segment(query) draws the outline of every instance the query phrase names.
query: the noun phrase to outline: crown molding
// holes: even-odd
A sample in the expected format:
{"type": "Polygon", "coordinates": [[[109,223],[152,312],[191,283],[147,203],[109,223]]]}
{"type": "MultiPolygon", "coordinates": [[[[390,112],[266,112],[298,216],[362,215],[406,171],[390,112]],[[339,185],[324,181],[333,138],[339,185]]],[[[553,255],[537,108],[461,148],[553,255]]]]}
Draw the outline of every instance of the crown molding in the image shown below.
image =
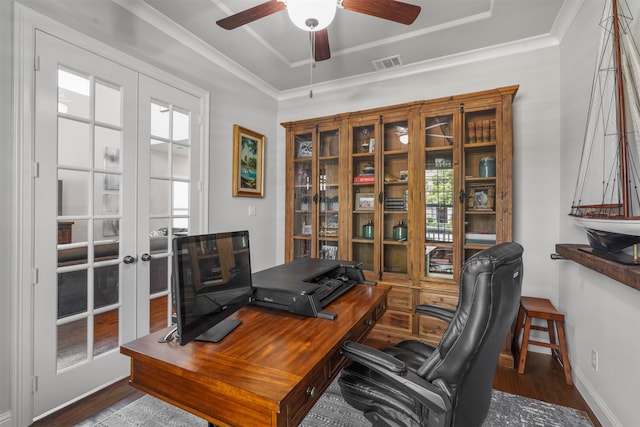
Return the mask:
{"type": "MultiPolygon", "coordinates": [[[[312,84],[314,93],[329,92],[428,72],[440,69],[472,63],[514,54],[518,54],[559,45],[583,5],[584,0],[565,0],[560,12],[548,34],[479,49],[468,51],[407,65],[395,70],[376,71],[323,83],[312,84]]],[[[213,63],[274,99],[280,101],[309,96],[309,86],[280,91],[214,48],[198,37],[162,14],[142,0],[111,0],[155,28],[173,38],[205,59],[213,63]]],[[[466,18],[464,22],[484,19],[492,14],[491,10],[466,18]]],[[[309,60],[291,64],[292,67],[306,65],[309,60]]],[[[333,53],[337,55],[349,54],[351,49],[333,53]]],[[[434,28],[417,32],[432,32],[443,28],[434,28]]],[[[446,23],[447,28],[462,22],[446,23]]],[[[402,37],[416,36],[412,33],[402,37]]],[[[389,42],[382,40],[382,44],[389,42]]]]}

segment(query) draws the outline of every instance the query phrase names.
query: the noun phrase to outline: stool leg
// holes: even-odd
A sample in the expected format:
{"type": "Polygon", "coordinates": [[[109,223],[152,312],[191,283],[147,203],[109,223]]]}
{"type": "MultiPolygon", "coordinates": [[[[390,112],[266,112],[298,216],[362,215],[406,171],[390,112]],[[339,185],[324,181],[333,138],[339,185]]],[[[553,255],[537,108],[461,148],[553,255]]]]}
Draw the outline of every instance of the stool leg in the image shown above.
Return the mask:
{"type": "Polygon", "coordinates": [[[556,359],[557,361],[561,363],[560,355],[558,350],[554,349],[553,346],[558,344],[556,339],[555,326],[556,325],[555,321],[551,320],[547,320],[547,324],[549,339],[551,346],[551,353],[552,357],[556,359]]]}
{"type": "Polygon", "coordinates": [[[531,316],[526,316],[523,335],[522,344],[521,348],[519,361],[518,366],[518,373],[523,375],[525,368],[526,359],[528,348],[529,337],[531,325],[531,316]]]}
{"type": "Polygon", "coordinates": [[[519,339],[520,333],[522,329],[522,324],[524,312],[524,309],[520,306],[516,320],[514,334],[512,338],[511,349],[514,356],[514,361],[517,365],[518,361],[520,352],[519,347],[519,339]]]}
{"type": "Polygon", "coordinates": [[[558,331],[558,337],[560,342],[560,346],[562,355],[563,366],[566,380],[566,384],[573,385],[571,374],[571,370],[568,355],[565,336],[564,331],[563,321],[557,321],[556,323],[558,331]]]}

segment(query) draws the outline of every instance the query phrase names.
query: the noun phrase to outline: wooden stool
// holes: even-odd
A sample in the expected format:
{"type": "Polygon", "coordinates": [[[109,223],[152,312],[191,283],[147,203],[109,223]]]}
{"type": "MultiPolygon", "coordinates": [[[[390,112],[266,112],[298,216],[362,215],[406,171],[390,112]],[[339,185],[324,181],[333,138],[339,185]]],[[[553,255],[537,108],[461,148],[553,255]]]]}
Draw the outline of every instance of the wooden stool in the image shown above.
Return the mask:
{"type": "Polygon", "coordinates": [[[514,360],[518,361],[518,373],[523,375],[525,368],[528,346],[530,344],[546,347],[551,349],[552,357],[558,361],[563,367],[567,384],[573,385],[564,331],[564,314],[556,310],[556,309],[548,299],[529,297],[521,297],[520,306],[516,322],[515,330],[512,343],[512,350],[514,354],[514,360]],[[529,340],[530,329],[545,331],[549,334],[549,343],[529,340]],[[544,319],[547,321],[547,327],[530,325],[533,318],[544,319]],[[523,326],[524,321],[524,329],[521,349],[518,345],[519,336],[523,326]],[[556,340],[556,328],[557,332],[558,340],[556,340]]]}

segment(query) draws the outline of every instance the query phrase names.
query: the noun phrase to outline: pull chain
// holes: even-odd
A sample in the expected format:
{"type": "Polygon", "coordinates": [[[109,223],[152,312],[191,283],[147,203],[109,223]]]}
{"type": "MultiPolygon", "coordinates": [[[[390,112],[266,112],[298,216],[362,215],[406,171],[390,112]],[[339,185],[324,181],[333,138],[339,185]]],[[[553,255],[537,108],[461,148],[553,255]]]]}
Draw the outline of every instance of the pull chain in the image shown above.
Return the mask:
{"type": "Polygon", "coordinates": [[[310,86],[309,94],[309,98],[313,98],[313,92],[312,88],[313,80],[313,68],[315,68],[315,36],[313,32],[310,32],[311,40],[311,48],[310,69],[310,79],[309,88],[310,86]]]}

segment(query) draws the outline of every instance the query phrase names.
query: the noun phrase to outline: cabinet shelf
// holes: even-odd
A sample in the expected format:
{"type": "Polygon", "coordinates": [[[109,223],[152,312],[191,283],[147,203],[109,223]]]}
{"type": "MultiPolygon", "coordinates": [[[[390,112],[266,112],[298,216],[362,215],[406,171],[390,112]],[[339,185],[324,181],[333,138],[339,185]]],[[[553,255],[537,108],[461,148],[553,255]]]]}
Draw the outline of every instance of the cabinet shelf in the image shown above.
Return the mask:
{"type": "Polygon", "coordinates": [[[453,146],[433,146],[435,147],[426,146],[425,148],[425,152],[452,152],[453,150],[453,146]]]}
{"type": "Polygon", "coordinates": [[[374,242],[373,239],[367,239],[361,236],[357,237],[355,237],[351,240],[354,242],[359,243],[369,244],[373,245],[374,242]]]}
{"type": "Polygon", "coordinates": [[[494,243],[488,244],[482,244],[474,243],[472,244],[465,244],[464,247],[466,249],[475,249],[480,250],[488,248],[494,245],[494,243]]]}
{"type": "Polygon", "coordinates": [[[473,151],[477,149],[494,148],[498,145],[495,141],[491,141],[489,142],[465,143],[464,146],[465,150],[469,150],[473,151]]]}
{"type": "Polygon", "coordinates": [[[383,239],[383,244],[387,245],[400,246],[407,246],[407,241],[400,241],[389,239],[385,239],[384,241],[383,239]]]}
{"type": "Polygon", "coordinates": [[[373,159],[375,153],[369,152],[356,152],[351,155],[355,158],[362,159],[373,159]]]}
{"type": "Polygon", "coordinates": [[[466,176],[464,181],[469,182],[484,183],[484,182],[488,183],[492,182],[496,182],[497,178],[495,177],[486,177],[470,176],[466,176]]]}
{"type": "Polygon", "coordinates": [[[490,209],[485,210],[481,209],[476,209],[478,210],[466,210],[465,213],[467,215],[496,215],[496,211],[494,210],[488,210],[490,209]]]}
{"type": "Polygon", "coordinates": [[[383,152],[384,157],[398,157],[402,156],[406,157],[408,153],[408,150],[389,150],[383,152]]]}

